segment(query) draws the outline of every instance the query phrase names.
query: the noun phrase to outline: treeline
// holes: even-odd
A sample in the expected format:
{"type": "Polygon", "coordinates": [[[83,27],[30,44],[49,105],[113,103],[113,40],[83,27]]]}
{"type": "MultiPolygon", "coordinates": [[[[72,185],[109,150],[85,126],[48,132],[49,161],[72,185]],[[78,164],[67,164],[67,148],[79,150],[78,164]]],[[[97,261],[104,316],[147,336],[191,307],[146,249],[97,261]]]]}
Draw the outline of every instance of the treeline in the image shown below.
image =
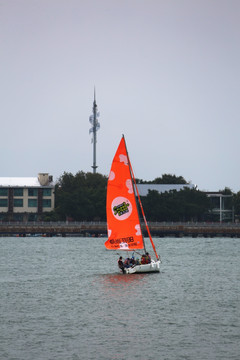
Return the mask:
{"type": "Polygon", "coordinates": [[[65,220],[67,219],[77,221],[106,221],[106,199],[107,177],[97,173],[98,174],[79,172],[75,176],[70,173],[64,173],[57,182],[55,190],[55,210],[54,214],[58,220],[65,220]]]}
{"type": "MultiPolygon", "coordinates": [[[[44,215],[43,220],[48,221],[63,221],[67,220],[74,221],[106,221],[106,201],[107,177],[101,174],[85,173],[81,171],[75,175],[66,172],[61,176],[57,182],[55,190],[55,211],[44,215]]],[[[148,195],[141,198],[145,213],[148,221],[208,221],[220,220],[213,217],[212,210],[214,205],[206,194],[196,189],[191,189],[187,187],[179,191],[174,190],[169,192],[159,193],[156,191],[149,191],[148,195]]],[[[149,182],[137,179],[137,183],[172,184],[187,184],[186,180],[181,176],[165,174],[149,182]]],[[[231,210],[234,205],[235,215],[240,215],[240,192],[233,194],[230,189],[226,188],[222,191],[223,194],[234,195],[227,199],[227,205],[231,210]]]]}

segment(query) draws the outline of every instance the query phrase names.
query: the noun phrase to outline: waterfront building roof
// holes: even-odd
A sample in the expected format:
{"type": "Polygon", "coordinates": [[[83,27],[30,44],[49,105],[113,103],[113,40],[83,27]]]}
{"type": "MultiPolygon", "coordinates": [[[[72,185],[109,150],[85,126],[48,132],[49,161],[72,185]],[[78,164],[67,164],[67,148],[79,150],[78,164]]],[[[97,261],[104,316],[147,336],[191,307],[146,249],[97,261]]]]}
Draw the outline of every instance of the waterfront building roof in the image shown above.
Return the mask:
{"type": "Polygon", "coordinates": [[[147,196],[148,192],[152,190],[154,190],[160,193],[168,192],[174,190],[178,191],[182,190],[187,187],[187,188],[192,189],[196,189],[196,185],[192,184],[137,184],[138,189],[140,197],[141,196],[147,196]]]}
{"type": "Polygon", "coordinates": [[[0,177],[0,187],[39,187],[46,186],[53,187],[54,185],[52,182],[52,177],[45,173],[41,174],[41,173],[37,175],[39,176],[33,177],[0,177]],[[46,182],[42,182],[41,176],[46,176],[47,180],[44,181],[46,182]]]}
{"type": "Polygon", "coordinates": [[[36,187],[40,186],[40,184],[37,177],[0,177],[0,186],[9,187],[17,186],[17,187],[21,186],[22,187],[36,187]]]}

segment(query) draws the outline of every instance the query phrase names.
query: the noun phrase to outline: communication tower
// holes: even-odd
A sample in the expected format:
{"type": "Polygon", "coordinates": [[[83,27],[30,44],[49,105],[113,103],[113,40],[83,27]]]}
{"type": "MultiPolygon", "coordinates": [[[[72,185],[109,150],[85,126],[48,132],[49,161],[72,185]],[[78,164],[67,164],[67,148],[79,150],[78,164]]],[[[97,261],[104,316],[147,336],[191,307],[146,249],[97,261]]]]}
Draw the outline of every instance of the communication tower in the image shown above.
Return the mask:
{"type": "Polygon", "coordinates": [[[95,87],[94,90],[94,94],[93,109],[93,113],[89,118],[89,122],[90,122],[92,126],[89,131],[89,134],[93,133],[92,134],[93,152],[93,164],[92,166],[94,175],[96,172],[97,167],[96,162],[96,151],[97,135],[97,131],[98,131],[100,127],[100,123],[98,121],[100,114],[98,111],[96,102],[95,87]]]}

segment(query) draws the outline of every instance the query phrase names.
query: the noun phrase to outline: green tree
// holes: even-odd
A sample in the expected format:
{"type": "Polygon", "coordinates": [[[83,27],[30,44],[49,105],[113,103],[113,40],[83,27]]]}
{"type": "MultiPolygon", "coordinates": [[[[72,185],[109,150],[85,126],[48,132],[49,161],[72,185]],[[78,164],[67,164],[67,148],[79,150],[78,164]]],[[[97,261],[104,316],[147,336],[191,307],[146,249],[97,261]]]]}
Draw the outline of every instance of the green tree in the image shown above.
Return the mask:
{"type": "MultiPolygon", "coordinates": [[[[77,221],[106,221],[106,197],[107,177],[100,174],[86,173],[80,171],[75,175],[65,172],[58,180],[55,191],[56,206],[54,212],[45,217],[49,220],[62,220],[71,219],[77,221]]],[[[169,192],[159,193],[156,191],[150,191],[146,197],[142,197],[142,202],[148,221],[200,221],[205,220],[211,206],[210,200],[205,193],[198,190],[186,188],[179,191],[173,190],[169,192]]],[[[186,180],[181,176],[180,177],[173,175],[166,174],[150,182],[137,181],[143,183],[174,184],[187,184],[186,180]]],[[[236,213],[240,214],[240,192],[234,198],[236,213]]],[[[231,190],[227,188],[224,190],[227,196],[231,190]]]]}
{"type": "Polygon", "coordinates": [[[101,174],[97,174],[78,172],[75,176],[70,173],[64,173],[60,178],[56,186],[56,212],[61,220],[70,219],[77,221],[106,220],[105,210],[106,206],[106,192],[107,178],[101,174]]]}
{"type": "Polygon", "coordinates": [[[139,184],[187,184],[187,182],[182,176],[178,176],[170,174],[163,174],[162,177],[158,177],[153,180],[149,181],[145,181],[141,179],[136,179],[136,182],[139,184]]]}
{"type": "Polygon", "coordinates": [[[152,183],[157,184],[187,184],[187,182],[182,176],[178,176],[170,174],[163,174],[162,177],[155,178],[152,182],[152,183]]]}
{"type": "Polygon", "coordinates": [[[174,190],[172,191],[159,194],[157,191],[149,191],[148,195],[144,198],[142,200],[146,215],[149,221],[203,221],[205,214],[209,209],[210,203],[205,193],[195,189],[185,188],[179,191],[174,190]]]}

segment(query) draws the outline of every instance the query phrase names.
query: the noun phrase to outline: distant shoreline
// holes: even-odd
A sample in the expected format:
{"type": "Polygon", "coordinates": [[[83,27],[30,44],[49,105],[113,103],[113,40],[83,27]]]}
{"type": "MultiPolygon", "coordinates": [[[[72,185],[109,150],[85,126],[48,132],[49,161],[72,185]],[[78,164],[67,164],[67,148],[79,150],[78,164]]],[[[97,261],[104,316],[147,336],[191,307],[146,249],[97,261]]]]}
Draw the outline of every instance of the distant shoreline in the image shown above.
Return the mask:
{"type": "MultiPolygon", "coordinates": [[[[33,236],[43,236],[47,237],[60,236],[64,237],[67,236],[84,236],[107,237],[107,226],[106,222],[36,222],[22,223],[18,222],[14,223],[6,223],[2,222],[0,225],[0,237],[9,236],[16,236],[20,237],[33,236]]],[[[240,237],[240,223],[213,223],[175,222],[150,222],[148,223],[152,236],[157,237],[240,237]]],[[[143,223],[142,225],[144,236],[148,237],[145,226],[143,223]]]]}

